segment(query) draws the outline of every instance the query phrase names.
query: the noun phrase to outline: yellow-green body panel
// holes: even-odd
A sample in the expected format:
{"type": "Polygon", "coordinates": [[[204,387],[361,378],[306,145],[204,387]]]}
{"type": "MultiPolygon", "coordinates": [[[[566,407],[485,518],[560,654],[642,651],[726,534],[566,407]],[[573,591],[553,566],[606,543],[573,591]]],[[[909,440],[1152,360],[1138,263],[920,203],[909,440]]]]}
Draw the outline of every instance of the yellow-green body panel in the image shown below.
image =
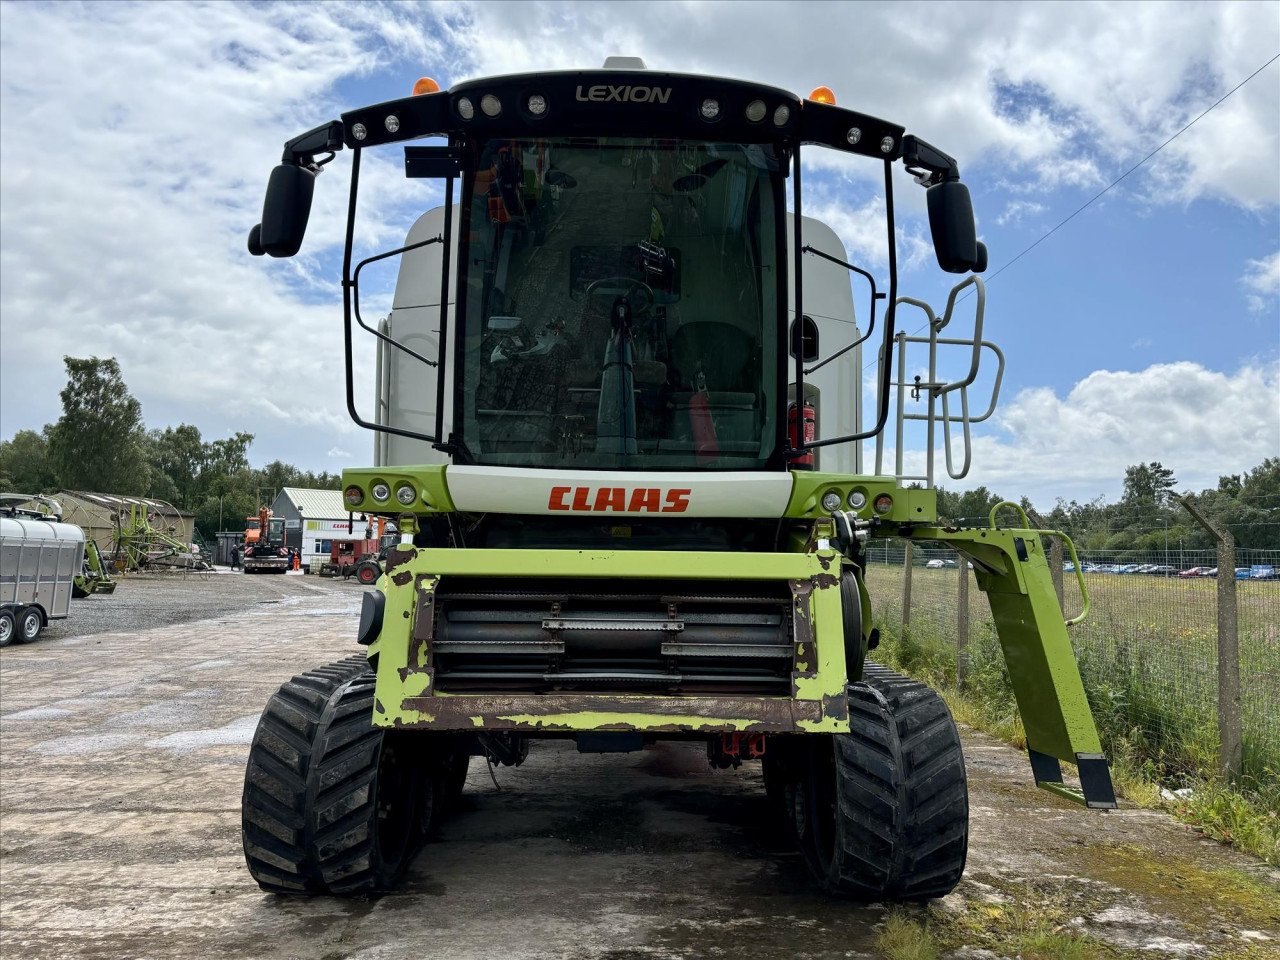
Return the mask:
{"type": "Polygon", "coordinates": [[[634,551],[423,549],[401,546],[388,557],[387,572],[379,583],[387,598],[381,634],[369,651],[378,661],[375,723],[382,726],[547,731],[586,731],[607,730],[724,732],[767,729],[779,732],[837,732],[848,728],[845,688],[848,683],[839,588],[841,559],[832,549],[807,554],[634,551]],[[417,619],[430,616],[432,598],[439,578],[453,575],[519,582],[522,587],[533,587],[539,577],[569,577],[600,580],[602,593],[617,579],[782,581],[791,584],[798,628],[791,696],[664,696],[629,694],[482,695],[438,693],[432,689],[429,642],[415,643],[417,619]],[[576,709],[557,709],[564,704],[578,704],[576,709]]]}
{"type": "MultiPolygon", "coordinates": [[[[547,735],[613,730],[678,735],[734,732],[833,733],[848,729],[846,685],[857,680],[846,661],[839,579],[850,563],[825,545],[835,529],[820,503],[825,492],[838,491],[845,508],[851,491],[865,495],[865,506],[849,512],[870,525],[870,539],[892,537],[949,544],[973,561],[978,587],[987,594],[1032,754],[1072,762],[1101,756],[1101,747],[1037,530],[937,527],[934,490],[901,487],[896,479],[793,471],[791,496],[780,519],[794,520],[786,552],[414,548],[402,545],[391,554],[380,586],[386,597],[381,633],[369,650],[377,663],[375,722],[379,726],[463,731],[508,730],[547,735]],[[600,580],[602,595],[617,580],[730,580],[787,582],[792,590],[795,645],[790,695],[707,696],[569,692],[506,694],[447,693],[433,690],[429,632],[417,628],[429,612],[440,577],[477,577],[496,582],[517,580],[526,587],[542,576],[600,580]],[[876,514],[873,504],[884,493],[893,498],[891,508],[876,514]]],[[[453,512],[446,466],[348,469],[343,482],[365,491],[359,509],[400,517],[402,531],[414,532],[414,517],[453,512]],[[413,508],[368,502],[368,490],[375,481],[413,484],[419,495],[413,508]]],[[[860,569],[854,568],[864,638],[872,629],[872,607],[860,569]]],[[[1043,782],[1047,788],[1072,793],[1058,783],[1043,782]]]]}

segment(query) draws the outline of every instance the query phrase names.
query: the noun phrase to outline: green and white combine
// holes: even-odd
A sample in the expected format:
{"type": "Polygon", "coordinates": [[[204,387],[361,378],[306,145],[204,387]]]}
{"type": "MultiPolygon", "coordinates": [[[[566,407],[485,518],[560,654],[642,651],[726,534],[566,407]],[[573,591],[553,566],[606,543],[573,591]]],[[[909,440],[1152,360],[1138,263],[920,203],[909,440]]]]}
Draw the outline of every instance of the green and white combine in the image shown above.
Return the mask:
{"type": "Polygon", "coordinates": [[[268,704],[251,747],[243,800],[243,843],[252,875],[268,891],[358,893],[390,888],[463,788],[470,757],[517,765],[534,739],[573,738],[581,751],[635,751],[661,739],[703,741],[717,767],[760,760],[775,812],[787,822],[821,889],[867,899],[921,899],[946,895],[964,871],[968,817],[964,762],[955,726],[936,693],[867,661],[879,638],[864,576],[869,544],[888,537],[948,544],[968,559],[988,596],[1024,722],[1036,782],[1095,807],[1115,806],[1111,783],[1038,533],[1027,526],[940,527],[932,485],[935,432],[954,478],[969,469],[969,427],[994,409],[1004,359],[982,336],[984,250],[955,161],[896,125],[840,107],[824,89],[809,99],[750,82],[647,71],[637,60],[611,59],[601,70],[507,76],[440,89],[425,79],[410,97],[356,110],[287,143],[248,246],[255,255],[294,256],[303,240],[316,175],[339,149],[353,152],[343,281],[349,413],[377,433],[376,466],[343,473],[349,509],[394,520],[401,535],[376,590],[365,595],[356,656],[285,682],[268,704]],[[883,167],[888,289],[853,264],[832,229],[802,214],[801,148],[860,156],[883,167]],[[443,190],[443,206],[423,213],[402,247],[357,262],[353,253],[361,155],[368,148],[426,140],[404,148],[406,174],[443,190]],[[965,275],[941,317],[897,293],[892,170],[899,161],[925,186],[935,251],[942,269],[965,275]],[[352,322],[378,340],[374,417],[359,414],[352,377],[352,322]],[[362,271],[400,257],[391,315],[371,323],[359,309],[362,271]],[[873,335],[881,319],[875,410],[862,411],[861,343],[873,335]],[[1000,360],[989,409],[971,417],[968,396],[986,349],[1000,360]],[[904,425],[915,419],[928,434],[926,474],[905,478],[904,425]],[[977,321],[970,338],[947,331],[958,295],[971,286],[977,321]],[[900,302],[925,310],[929,335],[911,338],[895,330],[900,302]],[[939,349],[970,351],[967,377],[939,380],[939,349]],[[881,472],[892,398],[897,397],[897,469],[881,472]],[[928,346],[928,379],[907,380],[907,345],[928,346]],[[871,290],[865,329],[853,313],[852,273],[871,290]],[[1081,787],[1064,785],[1059,761],[1077,765],[1081,787]],[[863,470],[861,444],[875,439],[876,470],[863,470]],[[907,413],[906,392],[922,400],[925,413],[907,413]]]}

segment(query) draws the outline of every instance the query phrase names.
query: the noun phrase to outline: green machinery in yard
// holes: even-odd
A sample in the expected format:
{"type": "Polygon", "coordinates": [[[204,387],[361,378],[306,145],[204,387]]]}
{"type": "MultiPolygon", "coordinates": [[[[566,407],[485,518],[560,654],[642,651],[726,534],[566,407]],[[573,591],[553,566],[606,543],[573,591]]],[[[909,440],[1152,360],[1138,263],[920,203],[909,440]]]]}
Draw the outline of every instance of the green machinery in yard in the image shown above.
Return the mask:
{"type": "Polygon", "coordinates": [[[508,76],[439,88],[424,79],[411,97],[358,109],[287,143],[248,246],[254,255],[293,256],[301,246],[316,176],[340,149],[353,152],[343,276],[349,413],[379,435],[375,467],[344,471],[348,509],[395,519],[401,535],[376,589],[365,595],[357,639],[368,652],[291,679],[269,700],[251,747],[243,798],[243,843],[251,874],[268,891],[358,893],[391,887],[462,788],[471,756],[516,765],[535,739],[571,737],[582,751],[632,751],[660,739],[703,741],[716,767],[760,760],[768,792],[822,890],[871,900],[945,896],[961,878],[967,849],[967,796],[961,744],[947,708],[932,690],[869,662],[879,638],[864,577],[869,542],[888,537],[947,543],[967,558],[989,600],[1018,701],[1036,783],[1094,807],[1114,807],[1112,786],[1040,541],[1026,521],[968,529],[939,525],[932,482],[935,438],[954,478],[968,470],[969,428],[993,410],[1004,360],[981,333],[985,294],[975,274],[955,287],[943,317],[897,293],[892,170],[900,160],[925,188],[937,261],[948,273],[982,272],[987,259],[955,161],[896,125],[837,106],[825,89],[806,99],[758,83],[648,71],[636,60],[610,59],[602,70],[508,76]],[[802,147],[879,162],[884,179],[888,292],[852,263],[830,227],[803,215],[802,147]],[[405,174],[443,192],[443,208],[422,214],[403,247],[354,263],[360,160],[366,148],[428,138],[405,148],[405,174]],[[377,406],[372,420],[360,416],[352,380],[352,320],[378,340],[377,406]],[[373,325],[360,314],[361,274],[398,255],[400,266],[391,316],[373,325]],[[877,309],[883,312],[875,410],[861,411],[861,343],[873,335],[877,309]],[[968,394],[985,350],[1001,358],[988,411],[971,415],[968,394]],[[908,478],[903,428],[917,420],[927,432],[927,472],[908,478]],[[969,291],[976,307],[972,337],[949,335],[958,295],[969,291]],[[937,355],[948,347],[972,357],[967,375],[943,381],[937,355]],[[897,333],[899,304],[925,310],[928,336],[897,333]],[[855,324],[849,273],[870,285],[867,329],[855,324]],[[929,348],[928,379],[908,378],[904,353],[912,343],[929,348]],[[884,471],[885,431],[897,396],[896,466],[884,471]],[[863,470],[862,442],[876,440],[876,468],[863,470]],[[1061,761],[1078,766],[1080,788],[1063,784],[1061,761]],[[963,462],[955,463],[952,430],[962,433],[963,462]],[[927,407],[909,414],[908,393],[927,407]]]}
{"type": "Polygon", "coordinates": [[[84,561],[82,571],[74,580],[73,595],[78,598],[87,597],[95,593],[108,594],[114,593],[117,583],[110,574],[95,541],[86,537],[84,561]]]}

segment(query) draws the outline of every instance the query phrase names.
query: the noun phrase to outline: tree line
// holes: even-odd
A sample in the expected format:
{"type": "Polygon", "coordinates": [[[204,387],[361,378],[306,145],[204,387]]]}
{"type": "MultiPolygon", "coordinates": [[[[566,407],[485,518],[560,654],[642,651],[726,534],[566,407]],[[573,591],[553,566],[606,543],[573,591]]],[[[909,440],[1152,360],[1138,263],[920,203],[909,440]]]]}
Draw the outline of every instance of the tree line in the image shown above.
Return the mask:
{"type": "MultiPolygon", "coordinates": [[[[1216,543],[1175,498],[1177,482],[1172,469],[1156,461],[1128,466],[1125,472],[1122,497],[1112,504],[1101,497],[1084,503],[1059,498],[1051,510],[1037,514],[1025,497],[1019,501],[1038,525],[1067,532],[1080,550],[1117,552],[1117,561],[1145,559],[1167,549],[1210,550],[1216,543]]],[[[1230,531],[1241,549],[1280,549],[1280,457],[1269,457],[1245,473],[1220,476],[1217,486],[1195,493],[1196,500],[1212,522],[1230,531]]],[[[938,489],[939,516],[956,523],[985,522],[992,507],[1006,499],[983,486],[960,493],[938,489]]]]}
{"type": "MultiPolygon", "coordinates": [[[[208,539],[220,528],[236,529],[284,486],[338,490],[340,475],[308,472],[278,460],[256,469],[247,460],[253,434],[238,432],[228,438],[205,441],[197,427],[189,424],[148,430],[144,426],[141,405],[129,392],[115,358],[64,358],[69,382],[61,392],[63,415],[41,431],[22,430],[0,445],[0,489],[25,493],[83,490],[158,498],[195,513],[199,530],[208,539]]],[[[1084,503],[1059,499],[1051,511],[1033,517],[1036,523],[1069,533],[1081,549],[1126,552],[1136,557],[1164,550],[1169,543],[1191,550],[1212,549],[1212,539],[1173,498],[1177,483],[1173,470],[1156,461],[1127,467],[1121,500],[1110,504],[1101,497],[1084,503]]],[[[1280,457],[1270,457],[1246,473],[1221,476],[1216,487],[1199,492],[1198,501],[1213,521],[1231,530],[1240,548],[1280,550],[1280,457]]],[[[962,523],[985,522],[991,508],[1006,498],[982,486],[961,492],[938,489],[939,513],[946,520],[962,523]]]]}
{"type": "Polygon", "coordinates": [[[0,491],[34,494],[76,490],[162,499],[194,514],[198,531],[210,541],[218,529],[242,529],[246,518],[271,501],[283,486],[340,490],[341,477],[334,473],[305,471],[277,459],[258,469],[250,465],[247,452],[255,436],[241,431],[228,438],[205,440],[195,425],[146,429],[140,402],[130,394],[116,359],[64,357],[68,380],[60,394],[63,415],[40,431],[20,430],[9,440],[0,442],[0,491]]]}

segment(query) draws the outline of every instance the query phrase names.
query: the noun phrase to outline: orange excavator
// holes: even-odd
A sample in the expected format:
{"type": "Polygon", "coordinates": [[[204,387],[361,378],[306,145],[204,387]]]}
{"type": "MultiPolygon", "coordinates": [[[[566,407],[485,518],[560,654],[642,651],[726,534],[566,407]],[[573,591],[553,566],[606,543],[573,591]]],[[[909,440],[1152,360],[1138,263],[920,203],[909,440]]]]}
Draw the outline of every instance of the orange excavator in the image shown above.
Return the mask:
{"type": "Polygon", "coordinates": [[[274,518],[271,509],[262,506],[257,517],[246,517],[246,526],[243,563],[244,573],[276,572],[285,573],[289,566],[289,554],[285,544],[285,518],[274,518]]]}

